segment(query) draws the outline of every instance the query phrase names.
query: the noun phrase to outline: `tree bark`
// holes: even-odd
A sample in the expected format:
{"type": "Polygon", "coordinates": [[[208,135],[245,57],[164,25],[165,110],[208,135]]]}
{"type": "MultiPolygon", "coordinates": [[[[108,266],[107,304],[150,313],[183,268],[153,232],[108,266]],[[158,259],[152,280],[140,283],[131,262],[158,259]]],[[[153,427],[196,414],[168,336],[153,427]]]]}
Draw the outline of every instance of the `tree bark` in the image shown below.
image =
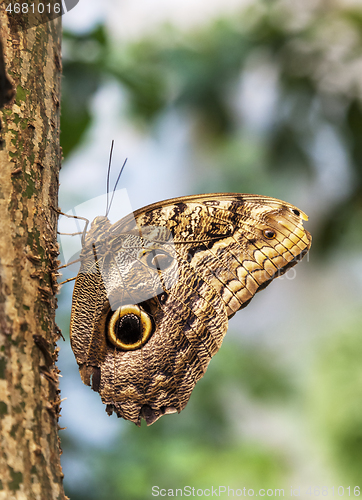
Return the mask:
{"type": "Polygon", "coordinates": [[[60,54],[61,18],[29,29],[20,29],[5,10],[6,2],[0,4],[0,30],[7,73],[16,92],[14,100],[4,106],[0,113],[2,124],[2,141],[0,145],[0,383],[0,500],[61,500],[66,498],[63,491],[58,432],[58,420],[60,408],[56,342],[60,334],[55,323],[57,254],[56,233],[57,215],[53,208],[57,206],[58,179],[61,157],[59,138],[61,58],[60,54]]]}

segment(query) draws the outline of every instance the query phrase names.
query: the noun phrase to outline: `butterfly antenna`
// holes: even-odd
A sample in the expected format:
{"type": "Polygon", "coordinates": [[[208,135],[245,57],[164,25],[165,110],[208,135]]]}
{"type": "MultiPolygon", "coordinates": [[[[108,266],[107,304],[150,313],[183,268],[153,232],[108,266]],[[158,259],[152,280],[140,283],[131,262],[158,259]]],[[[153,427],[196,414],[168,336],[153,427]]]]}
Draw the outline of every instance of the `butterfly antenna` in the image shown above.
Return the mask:
{"type": "Polygon", "coordinates": [[[114,140],[112,140],[111,144],[111,148],[110,152],[108,169],[107,174],[107,187],[106,191],[107,195],[106,202],[106,215],[107,217],[109,212],[110,206],[110,204],[108,204],[109,198],[109,188],[110,174],[112,157],[114,144],[114,140]]]}
{"type": "Polygon", "coordinates": [[[116,189],[120,179],[121,175],[126,164],[128,159],[126,158],[123,164],[119,173],[115,184],[113,190],[112,196],[110,201],[108,211],[107,209],[107,217],[113,200],[116,189]]]}

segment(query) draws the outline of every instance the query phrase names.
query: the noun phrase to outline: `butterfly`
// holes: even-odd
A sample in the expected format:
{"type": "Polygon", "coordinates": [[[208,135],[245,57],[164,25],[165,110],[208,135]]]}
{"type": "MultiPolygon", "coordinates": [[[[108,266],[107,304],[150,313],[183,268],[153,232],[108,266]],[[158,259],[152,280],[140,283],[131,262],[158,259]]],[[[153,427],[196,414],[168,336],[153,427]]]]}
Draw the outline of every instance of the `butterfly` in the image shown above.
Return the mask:
{"type": "Polygon", "coordinates": [[[180,197],[146,206],[112,225],[106,216],[96,217],[84,239],[80,257],[81,265],[74,287],[70,327],[71,345],[77,361],[83,382],[99,392],[108,414],[116,414],[139,425],[143,418],[149,426],[163,415],[182,411],[185,407],[198,380],[204,375],[210,361],[219,349],[228,328],[228,321],[238,310],[247,306],[255,294],[300,261],[311,247],[311,236],[302,225],[308,218],[305,213],[289,203],[266,196],[220,193],[180,197]]]}

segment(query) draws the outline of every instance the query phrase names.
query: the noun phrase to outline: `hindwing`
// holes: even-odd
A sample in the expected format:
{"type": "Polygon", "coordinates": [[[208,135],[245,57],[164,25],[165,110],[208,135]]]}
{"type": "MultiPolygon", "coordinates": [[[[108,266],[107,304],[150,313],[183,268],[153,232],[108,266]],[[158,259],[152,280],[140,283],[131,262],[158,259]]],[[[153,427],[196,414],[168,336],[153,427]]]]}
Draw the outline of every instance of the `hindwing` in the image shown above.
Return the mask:
{"type": "Polygon", "coordinates": [[[197,381],[204,375],[211,357],[219,350],[228,326],[228,318],[247,305],[256,293],[297,263],[310,249],[311,235],[302,227],[308,216],[291,204],[272,198],[245,194],[209,194],[173,199],[147,206],[111,225],[106,217],[98,217],[93,221],[81,254],[81,266],[74,289],[71,321],[71,342],[84,382],[100,393],[108,411],[138,424],[143,417],[149,425],[166,413],[180,412],[185,406],[197,381]]]}

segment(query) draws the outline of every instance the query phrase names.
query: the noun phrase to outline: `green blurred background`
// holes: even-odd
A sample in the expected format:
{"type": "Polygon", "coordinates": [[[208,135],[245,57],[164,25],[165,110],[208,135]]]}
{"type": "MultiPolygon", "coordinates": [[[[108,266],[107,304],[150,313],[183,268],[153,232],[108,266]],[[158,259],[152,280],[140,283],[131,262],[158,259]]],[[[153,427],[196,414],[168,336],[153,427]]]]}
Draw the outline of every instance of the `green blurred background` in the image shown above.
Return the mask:
{"type": "MultiPolygon", "coordinates": [[[[61,142],[65,160],[61,175],[60,206],[64,210],[104,193],[110,141],[116,139],[113,167],[115,178],[126,156],[128,162],[119,186],[127,189],[133,209],[166,198],[204,192],[244,192],[268,195],[287,200],[305,211],[311,217],[306,226],[314,238],[309,256],[288,274],[273,283],[232,319],[222,348],[211,362],[204,378],[197,385],[184,412],[164,417],[147,429],[106,415],[99,396],[81,383],[77,366],[69,347],[69,321],[72,284],[63,285],[59,299],[58,322],[66,339],[60,354],[63,405],[61,431],[66,494],[73,500],[140,500],[152,498],[152,486],[175,489],[189,486],[202,489],[221,486],[237,489],[284,488],[287,498],[291,488],[301,487],[301,498],[311,498],[308,487],[327,487],[323,494],[348,495],[347,487],[362,486],[362,251],[362,7],[359,2],[318,0],[299,2],[285,0],[241,2],[199,18],[206,0],[199,1],[197,23],[190,8],[188,23],[146,20],[138,31],[129,29],[139,18],[147,18],[147,2],[135,1],[133,14],[118,13],[116,2],[104,2],[105,13],[78,28],[66,16],[80,17],[93,4],[80,5],[64,17],[64,67],[61,142]]],[[[64,279],[77,273],[75,268],[64,272],[64,279]]]]}

